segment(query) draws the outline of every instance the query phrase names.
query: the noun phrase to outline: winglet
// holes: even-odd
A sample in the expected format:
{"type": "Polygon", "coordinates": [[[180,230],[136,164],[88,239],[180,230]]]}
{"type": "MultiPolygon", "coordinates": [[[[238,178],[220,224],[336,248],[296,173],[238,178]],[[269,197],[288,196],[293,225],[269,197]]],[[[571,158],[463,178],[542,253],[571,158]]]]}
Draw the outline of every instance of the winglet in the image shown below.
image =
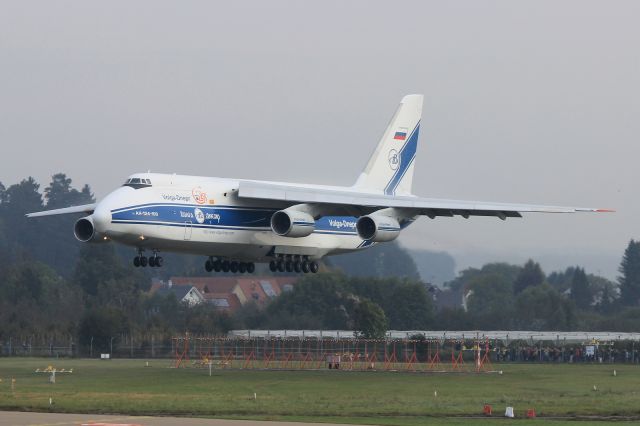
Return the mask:
{"type": "Polygon", "coordinates": [[[587,212],[606,213],[613,213],[617,211],[613,209],[595,208],[575,208],[576,213],[577,212],[587,212]]]}

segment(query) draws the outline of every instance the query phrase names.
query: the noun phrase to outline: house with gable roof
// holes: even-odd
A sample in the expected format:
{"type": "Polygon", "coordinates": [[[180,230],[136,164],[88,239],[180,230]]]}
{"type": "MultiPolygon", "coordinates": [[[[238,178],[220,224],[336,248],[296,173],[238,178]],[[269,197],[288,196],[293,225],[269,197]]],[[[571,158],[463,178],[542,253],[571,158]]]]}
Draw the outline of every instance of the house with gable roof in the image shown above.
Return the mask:
{"type": "Polygon", "coordinates": [[[196,287],[184,285],[175,286],[170,284],[159,288],[154,292],[161,297],[165,297],[172,293],[180,303],[184,303],[191,307],[205,302],[205,298],[196,287]]]}
{"type": "Polygon", "coordinates": [[[264,306],[283,292],[292,290],[298,277],[245,277],[173,277],[166,283],[155,280],[152,284],[151,292],[156,292],[165,287],[176,287],[195,288],[202,295],[204,303],[210,304],[217,309],[229,312],[236,312],[240,307],[250,303],[254,303],[260,306],[264,306]]]}

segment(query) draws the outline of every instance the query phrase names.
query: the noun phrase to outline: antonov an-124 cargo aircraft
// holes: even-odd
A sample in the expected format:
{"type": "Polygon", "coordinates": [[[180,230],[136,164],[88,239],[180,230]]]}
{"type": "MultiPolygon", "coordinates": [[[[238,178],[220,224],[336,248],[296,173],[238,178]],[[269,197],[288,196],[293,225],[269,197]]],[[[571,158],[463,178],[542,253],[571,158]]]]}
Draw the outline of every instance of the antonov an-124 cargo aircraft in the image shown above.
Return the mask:
{"type": "Polygon", "coordinates": [[[161,267],[163,262],[160,252],[182,252],[205,256],[206,271],[254,272],[256,262],[269,262],[271,271],[315,273],[318,269],[318,260],[325,256],[359,250],[393,240],[418,217],[491,216],[503,219],[521,217],[522,213],[565,213],[606,211],[600,209],[435,199],[417,197],[411,193],[419,135],[423,95],[408,95],[403,98],[366,166],[353,186],[343,187],[151,173],[132,174],[124,184],[97,203],[28,214],[29,217],[76,213],[86,214],[75,222],[74,233],[78,241],[92,243],[114,241],[134,247],[138,253],[133,260],[135,267],[161,267]]]}

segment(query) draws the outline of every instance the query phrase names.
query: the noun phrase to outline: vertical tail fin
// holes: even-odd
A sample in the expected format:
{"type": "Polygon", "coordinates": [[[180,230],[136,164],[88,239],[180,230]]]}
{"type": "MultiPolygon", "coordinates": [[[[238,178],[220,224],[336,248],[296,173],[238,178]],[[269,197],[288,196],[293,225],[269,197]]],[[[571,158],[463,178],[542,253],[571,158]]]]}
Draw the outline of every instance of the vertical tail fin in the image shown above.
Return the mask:
{"type": "Polygon", "coordinates": [[[411,194],[411,190],[423,101],[423,95],[408,95],[403,98],[363,172],[360,175],[354,187],[367,191],[382,192],[387,195],[406,195],[411,194]]]}

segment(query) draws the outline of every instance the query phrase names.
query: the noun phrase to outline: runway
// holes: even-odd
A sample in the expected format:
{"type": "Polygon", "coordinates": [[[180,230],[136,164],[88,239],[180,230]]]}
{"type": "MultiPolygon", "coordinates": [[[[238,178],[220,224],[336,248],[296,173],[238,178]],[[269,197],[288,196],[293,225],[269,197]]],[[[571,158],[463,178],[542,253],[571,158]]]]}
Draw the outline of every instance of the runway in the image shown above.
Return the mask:
{"type": "MultiPolygon", "coordinates": [[[[114,415],[70,414],[25,412],[14,412],[0,411],[0,426],[77,426],[87,424],[106,424],[152,426],[172,426],[176,425],[187,426],[277,426],[281,425],[292,426],[305,426],[312,425],[312,423],[242,420],[209,419],[193,418],[159,417],[114,415]]],[[[333,426],[324,422],[322,426],[333,426]]]]}

